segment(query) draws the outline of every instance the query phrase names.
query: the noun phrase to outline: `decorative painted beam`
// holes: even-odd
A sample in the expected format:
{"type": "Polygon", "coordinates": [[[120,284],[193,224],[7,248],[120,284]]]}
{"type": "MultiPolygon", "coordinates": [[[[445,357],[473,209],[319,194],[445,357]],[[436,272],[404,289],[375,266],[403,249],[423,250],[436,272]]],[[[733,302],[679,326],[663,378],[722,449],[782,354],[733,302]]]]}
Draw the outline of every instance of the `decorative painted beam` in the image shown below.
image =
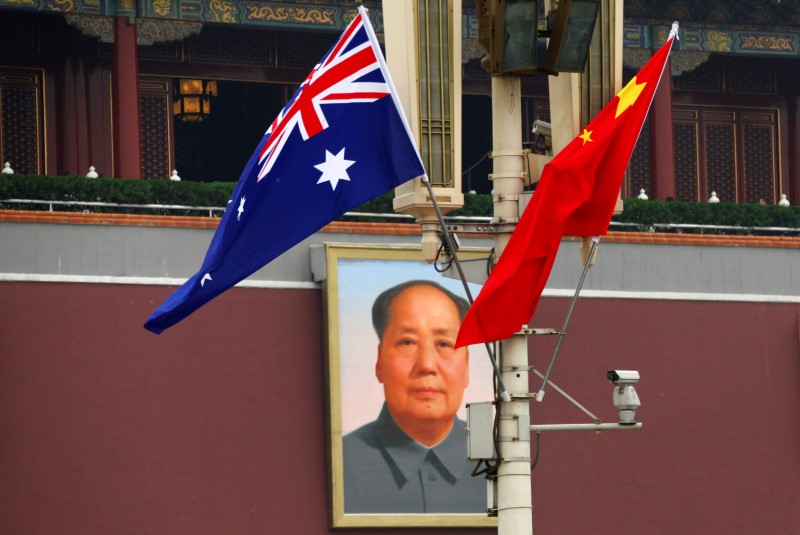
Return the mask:
{"type": "MultiPolygon", "coordinates": [[[[762,30],[713,27],[694,27],[689,23],[681,26],[679,34],[680,39],[674,50],[679,51],[691,51],[711,53],[723,53],[733,55],[755,55],[777,57],[800,57],[800,34],[796,32],[778,32],[762,30]]],[[[654,49],[661,46],[666,40],[670,28],[669,24],[645,24],[625,23],[624,28],[624,48],[654,49]]]]}
{"type": "MultiPolygon", "coordinates": [[[[289,0],[265,2],[248,0],[99,0],[0,0],[0,10],[9,9],[78,15],[111,16],[126,16],[155,21],[155,28],[158,21],[181,21],[197,23],[220,23],[246,26],[341,31],[355,14],[354,1],[318,0],[289,0]]],[[[754,25],[732,26],[681,20],[680,40],[674,50],[737,55],[755,55],[777,57],[800,57],[800,31],[785,27],[769,30],[754,25]]],[[[629,22],[624,25],[624,48],[629,49],[656,49],[666,41],[671,23],[648,22],[629,22]]],[[[373,23],[378,33],[382,33],[383,18],[380,0],[364,0],[364,5],[371,11],[373,23]]],[[[469,39],[473,27],[476,23],[474,13],[465,12],[464,39],[469,39]]]]}
{"type": "MultiPolygon", "coordinates": [[[[191,35],[199,34],[203,24],[198,22],[171,20],[160,20],[137,18],[137,45],[151,45],[155,43],[178,41],[182,40],[191,35]]],[[[105,43],[114,43],[113,17],[70,13],[66,13],[64,16],[67,23],[76,28],[85,35],[96,38],[105,43]]]]}
{"type": "MultiPolygon", "coordinates": [[[[0,9],[11,9],[49,13],[104,16],[123,16],[147,19],[207,23],[221,23],[247,26],[342,31],[355,14],[355,1],[316,0],[264,2],[243,0],[120,0],[116,2],[108,0],[0,0],[0,9]]],[[[364,4],[371,12],[373,25],[378,33],[382,33],[382,15],[381,0],[364,0],[364,4]]]]}

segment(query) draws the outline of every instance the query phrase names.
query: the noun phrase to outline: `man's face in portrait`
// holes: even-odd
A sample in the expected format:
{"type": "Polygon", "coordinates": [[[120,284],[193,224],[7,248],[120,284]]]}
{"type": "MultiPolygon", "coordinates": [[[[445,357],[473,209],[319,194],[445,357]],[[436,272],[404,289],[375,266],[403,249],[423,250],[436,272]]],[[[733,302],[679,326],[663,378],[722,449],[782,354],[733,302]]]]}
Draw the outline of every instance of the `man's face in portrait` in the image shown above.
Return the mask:
{"type": "Polygon", "coordinates": [[[389,320],[378,350],[376,377],[384,386],[385,399],[390,413],[401,428],[418,441],[425,444],[432,431],[444,428],[448,431],[462,402],[464,390],[468,385],[468,353],[466,348],[453,349],[460,324],[459,310],[449,297],[434,287],[421,285],[408,287],[395,296],[389,308],[389,320]]]}

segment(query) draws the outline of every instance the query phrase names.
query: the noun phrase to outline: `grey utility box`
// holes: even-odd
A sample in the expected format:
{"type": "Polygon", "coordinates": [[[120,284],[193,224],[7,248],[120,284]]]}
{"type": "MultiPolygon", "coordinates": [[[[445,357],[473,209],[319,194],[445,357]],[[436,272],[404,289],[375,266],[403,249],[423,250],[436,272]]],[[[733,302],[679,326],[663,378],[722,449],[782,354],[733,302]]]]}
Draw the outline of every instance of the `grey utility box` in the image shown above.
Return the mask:
{"type": "Polygon", "coordinates": [[[494,451],[493,428],[493,402],[477,402],[467,404],[467,422],[468,456],[469,460],[491,459],[495,458],[494,451]]]}

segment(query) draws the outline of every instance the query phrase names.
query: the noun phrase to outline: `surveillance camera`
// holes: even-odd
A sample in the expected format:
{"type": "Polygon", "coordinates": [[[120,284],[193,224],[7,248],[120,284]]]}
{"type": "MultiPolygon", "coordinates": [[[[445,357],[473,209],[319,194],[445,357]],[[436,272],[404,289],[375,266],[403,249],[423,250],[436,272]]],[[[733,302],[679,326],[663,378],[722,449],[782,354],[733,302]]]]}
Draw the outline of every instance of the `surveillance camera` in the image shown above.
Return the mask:
{"type": "Polygon", "coordinates": [[[638,371],[628,370],[611,370],[607,372],[607,379],[615,384],[630,385],[638,383],[640,376],[638,371]]]}
{"type": "Polygon", "coordinates": [[[632,385],[638,382],[640,377],[638,371],[626,370],[611,370],[606,373],[609,380],[616,385],[613,392],[613,403],[619,412],[621,424],[631,424],[635,423],[635,412],[641,405],[638,395],[632,385]]]}
{"type": "Polygon", "coordinates": [[[533,124],[532,133],[549,137],[553,136],[552,135],[551,124],[547,122],[540,120],[535,120],[533,124]]]}

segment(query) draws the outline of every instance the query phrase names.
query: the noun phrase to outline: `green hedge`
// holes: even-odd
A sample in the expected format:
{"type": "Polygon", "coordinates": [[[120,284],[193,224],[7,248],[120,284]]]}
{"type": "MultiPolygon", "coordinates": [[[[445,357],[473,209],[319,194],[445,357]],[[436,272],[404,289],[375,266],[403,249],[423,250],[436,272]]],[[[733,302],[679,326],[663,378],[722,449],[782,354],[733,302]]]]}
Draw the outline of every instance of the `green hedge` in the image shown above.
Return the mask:
{"type": "MultiPolygon", "coordinates": [[[[749,228],[781,228],[800,229],[800,206],[783,207],[771,205],[723,203],[709,204],[672,201],[642,200],[632,198],[624,200],[623,213],[613,217],[612,221],[628,224],[624,226],[612,226],[612,230],[623,230],[719,234],[724,233],[749,233],[749,228]],[[691,229],[660,226],[666,224],[676,224],[741,227],[742,229],[695,228],[691,229]]],[[[492,216],[493,207],[491,195],[478,195],[470,194],[464,196],[465,203],[463,208],[450,212],[446,216],[492,216]]],[[[392,209],[393,192],[390,192],[363,205],[354,211],[377,213],[390,213],[392,209]]],[[[779,234],[783,232],[776,231],[770,233],[779,234]]]]}
{"type": "MultiPolygon", "coordinates": [[[[28,176],[27,175],[0,175],[0,200],[17,199],[117,203],[122,204],[150,204],[217,207],[225,207],[236,183],[224,182],[202,183],[198,182],[159,180],[127,180],[104,178],[93,179],[77,176],[28,176]]],[[[78,205],[54,205],[53,209],[61,211],[77,211],[139,213],[159,213],[177,215],[189,215],[196,211],[159,210],[111,207],[89,207],[78,205]]],[[[9,208],[39,210],[43,209],[41,205],[2,203],[2,207],[9,208]]]]}
{"type": "MultiPolygon", "coordinates": [[[[225,207],[236,184],[231,182],[199,182],[159,180],[125,180],[106,178],[93,179],[77,176],[29,176],[16,175],[0,175],[0,200],[15,199],[97,202],[124,204],[150,204],[219,207],[225,207]]],[[[625,230],[722,233],[735,232],[726,229],[688,229],[666,228],[658,224],[684,224],[757,228],[774,227],[800,229],[800,206],[784,207],[769,205],[722,203],[715,204],[649,200],[625,199],[623,214],[614,217],[614,221],[633,225],[611,228],[625,230]]],[[[492,216],[492,195],[467,194],[463,208],[450,212],[448,216],[492,216]]],[[[54,210],[69,211],[160,213],[178,215],[207,214],[207,211],[161,210],[109,207],[59,206],[54,210]]],[[[392,213],[393,192],[389,192],[364,204],[352,211],[374,213],[392,213]]],[[[0,202],[1,208],[26,209],[46,209],[41,205],[0,202]]],[[[744,229],[736,232],[750,232],[744,229]]]]}
{"type": "MultiPolygon", "coordinates": [[[[679,229],[671,229],[657,226],[653,228],[653,224],[683,224],[753,228],[765,228],[770,227],[800,229],[800,206],[783,207],[775,205],[741,204],[720,202],[715,204],[633,199],[625,199],[623,213],[614,217],[613,221],[624,223],[635,223],[641,225],[638,230],[676,231],[679,229]]],[[[695,232],[716,233],[728,233],[731,229],[696,229],[695,232]]],[[[688,232],[687,228],[681,231],[688,232]]]]}

